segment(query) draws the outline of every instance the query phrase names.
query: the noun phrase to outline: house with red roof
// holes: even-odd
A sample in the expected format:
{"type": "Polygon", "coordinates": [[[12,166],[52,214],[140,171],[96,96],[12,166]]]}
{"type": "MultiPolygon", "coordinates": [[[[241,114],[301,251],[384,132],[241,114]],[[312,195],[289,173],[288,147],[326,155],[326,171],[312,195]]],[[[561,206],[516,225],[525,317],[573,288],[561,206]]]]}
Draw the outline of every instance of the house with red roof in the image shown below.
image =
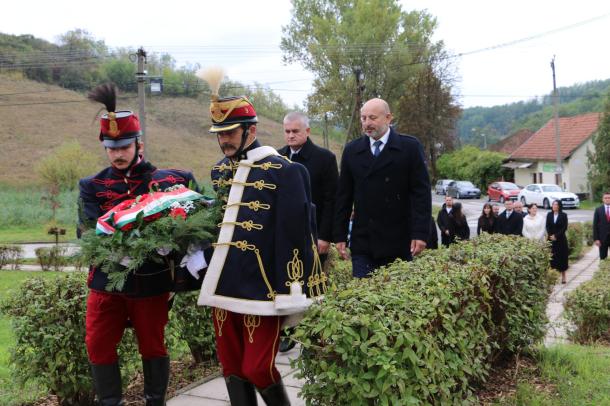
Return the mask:
{"type": "MultiPolygon", "coordinates": [[[[561,178],[561,186],[566,190],[576,193],[588,193],[590,189],[587,177],[588,171],[587,151],[594,151],[592,137],[597,132],[602,113],[588,113],[572,117],[565,117],[559,118],[559,147],[562,165],[561,178]]],[[[503,166],[514,169],[515,177],[515,183],[522,186],[533,183],[544,183],[559,184],[560,177],[556,169],[557,156],[555,120],[551,119],[541,128],[510,154],[503,166]]]]}

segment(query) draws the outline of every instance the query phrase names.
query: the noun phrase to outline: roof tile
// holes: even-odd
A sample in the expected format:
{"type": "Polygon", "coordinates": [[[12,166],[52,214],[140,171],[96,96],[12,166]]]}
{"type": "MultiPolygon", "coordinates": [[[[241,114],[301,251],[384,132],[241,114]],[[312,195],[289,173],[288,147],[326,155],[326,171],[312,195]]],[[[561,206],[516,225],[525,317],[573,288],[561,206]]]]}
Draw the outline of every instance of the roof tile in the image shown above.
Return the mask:
{"type": "MultiPolygon", "coordinates": [[[[597,131],[601,113],[589,113],[571,117],[565,117],[559,118],[560,146],[560,151],[562,159],[566,159],[584,142],[597,131]]],[[[509,159],[556,160],[555,135],[555,130],[554,119],[551,119],[510,155],[509,159]]]]}

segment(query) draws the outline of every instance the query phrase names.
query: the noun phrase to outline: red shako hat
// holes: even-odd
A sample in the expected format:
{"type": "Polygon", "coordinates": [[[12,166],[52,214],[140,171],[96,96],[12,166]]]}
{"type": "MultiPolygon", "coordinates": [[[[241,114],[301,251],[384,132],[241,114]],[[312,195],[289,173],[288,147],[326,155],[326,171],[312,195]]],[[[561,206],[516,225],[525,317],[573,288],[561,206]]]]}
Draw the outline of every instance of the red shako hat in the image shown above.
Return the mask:
{"type": "Polygon", "coordinates": [[[99,138],[105,147],[114,148],[118,148],[126,146],[136,141],[141,134],[141,130],[138,117],[131,111],[116,111],[117,88],[112,84],[103,84],[93,89],[88,95],[88,99],[101,103],[106,107],[107,113],[103,114],[100,119],[100,131],[99,138]]]}

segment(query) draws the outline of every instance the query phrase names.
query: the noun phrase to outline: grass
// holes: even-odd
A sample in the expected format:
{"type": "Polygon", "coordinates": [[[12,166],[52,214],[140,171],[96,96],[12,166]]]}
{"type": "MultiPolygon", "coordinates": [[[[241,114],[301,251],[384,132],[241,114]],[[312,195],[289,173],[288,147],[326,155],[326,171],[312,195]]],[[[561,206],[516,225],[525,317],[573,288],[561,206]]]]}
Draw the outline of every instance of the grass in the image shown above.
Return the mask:
{"type": "Polygon", "coordinates": [[[500,405],[540,406],[610,405],[610,347],[599,346],[559,345],[548,348],[542,348],[539,354],[538,365],[542,378],[547,381],[554,390],[550,391],[540,391],[530,383],[526,382],[519,385],[513,398],[502,401],[500,405]]]}
{"type": "MultiPolygon", "coordinates": [[[[43,396],[46,392],[43,388],[39,387],[34,383],[27,383],[25,387],[21,387],[15,383],[14,374],[9,364],[9,349],[14,343],[14,338],[11,332],[10,320],[0,313],[0,404],[4,406],[14,406],[33,401],[43,396]]],[[[59,272],[35,272],[37,273],[18,271],[0,271],[0,297],[5,298],[18,289],[21,282],[36,275],[45,278],[54,278],[62,274],[59,272]]]]}
{"type": "MultiPolygon", "coordinates": [[[[47,234],[47,228],[42,226],[27,226],[17,227],[15,226],[2,229],[0,232],[0,244],[32,243],[33,242],[49,242],[47,243],[55,242],[55,236],[47,234]]],[[[76,239],[76,226],[74,225],[69,226],[60,224],[59,226],[66,229],[66,236],[60,236],[59,242],[68,242],[76,239]]]]}
{"type": "Polygon", "coordinates": [[[592,210],[601,205],[602,204],[601,202],[597,202],[590,200],[581,200],[580,203],[580,207],[578,208],[585,210],[592,210]]]}

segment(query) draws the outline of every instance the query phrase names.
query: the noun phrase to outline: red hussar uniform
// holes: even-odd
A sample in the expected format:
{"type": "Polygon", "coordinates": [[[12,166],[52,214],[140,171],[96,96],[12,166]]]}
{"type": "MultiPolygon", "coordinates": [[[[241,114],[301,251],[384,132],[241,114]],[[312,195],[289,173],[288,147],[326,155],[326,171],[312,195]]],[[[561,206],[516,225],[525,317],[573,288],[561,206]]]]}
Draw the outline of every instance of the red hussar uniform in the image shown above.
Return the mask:
{"type": "MultiPolygon", "coordinates": [[[[117,347],[129,322],[134,328],[143,362],[144,381],[144,393],[147,405],[164,405],[169,375],[169,360],[164,340],[164,330],[168,320],[168,298],[174,284],[172,272],[165,266],[153,262],[145,264],[128,277],[122,289],[111,292],[107,290],[108,281],[107,274],[92,266],[89,272],[88,285],[90,290],[87,302],[86,325],[86,343],[95,387],[99,403],[103,405],[122,405],[121,379],[117,353],[117,347]]],[[[197,186],[191,173],[179,170],[159,170],[140,156],[138,143],[141,132],[138,117],[129,111],[115,111],[116,92],[113,86],[103,85],[91,92],[90,99],[105,103],[108,113],[101,117],[100,140],[106,148],[116,149],[128,147],[135,143],[135,153],[128,167],[122,170],[110,165],[97,174],[80,180],[79,185],[79,233],[90,227],[94,227],[98,218],[120,202],[149,192],[151,186],[161,190],[176,184],[197,186]]]]}

